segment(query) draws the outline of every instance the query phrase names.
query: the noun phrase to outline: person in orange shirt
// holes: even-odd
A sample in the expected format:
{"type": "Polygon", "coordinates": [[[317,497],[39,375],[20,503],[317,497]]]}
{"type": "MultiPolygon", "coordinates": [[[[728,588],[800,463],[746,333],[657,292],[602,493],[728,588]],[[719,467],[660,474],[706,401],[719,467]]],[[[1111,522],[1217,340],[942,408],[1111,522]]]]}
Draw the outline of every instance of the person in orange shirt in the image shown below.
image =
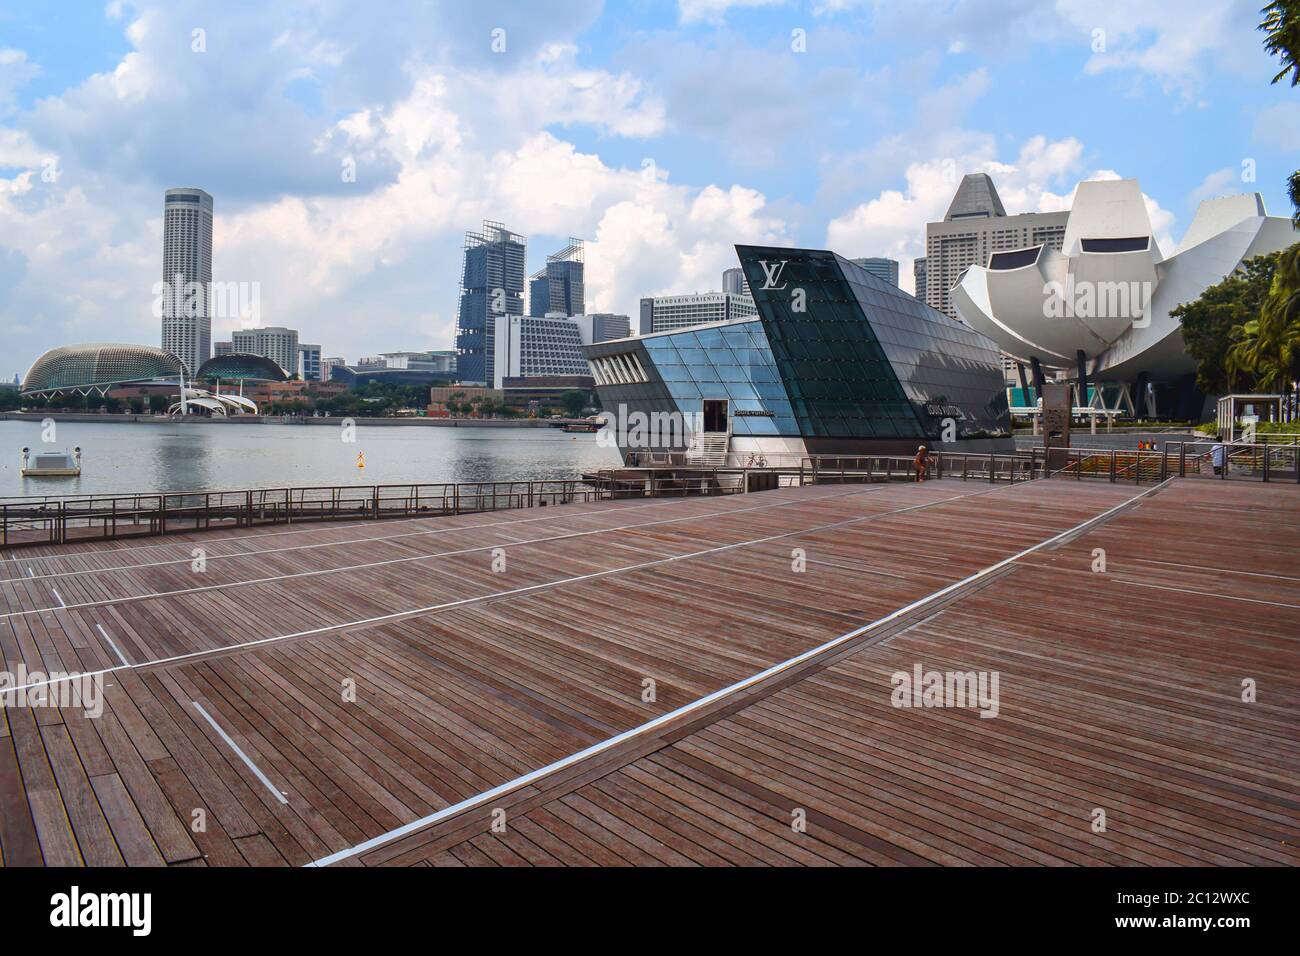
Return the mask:
{"type": "Polygon", "coordinates": [[[927,447],[923,445],[918,447],[916,455],[914,459],[915,481],[919,483],[926,480],[926,473],[929,460],[929,453],[927,447]]]}

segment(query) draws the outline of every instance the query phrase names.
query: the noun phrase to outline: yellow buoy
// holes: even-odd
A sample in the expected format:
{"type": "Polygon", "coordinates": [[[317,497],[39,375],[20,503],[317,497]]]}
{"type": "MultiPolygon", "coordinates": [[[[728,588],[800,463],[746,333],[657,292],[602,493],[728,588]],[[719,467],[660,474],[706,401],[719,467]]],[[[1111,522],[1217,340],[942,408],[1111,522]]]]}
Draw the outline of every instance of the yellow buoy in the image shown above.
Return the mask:
{"type": "Polygon", "coordinates": [[[364,453],[359,453],[357,458],[356,467],[359,469],[364,469],[366,466],[365,462],[364,453]]]}

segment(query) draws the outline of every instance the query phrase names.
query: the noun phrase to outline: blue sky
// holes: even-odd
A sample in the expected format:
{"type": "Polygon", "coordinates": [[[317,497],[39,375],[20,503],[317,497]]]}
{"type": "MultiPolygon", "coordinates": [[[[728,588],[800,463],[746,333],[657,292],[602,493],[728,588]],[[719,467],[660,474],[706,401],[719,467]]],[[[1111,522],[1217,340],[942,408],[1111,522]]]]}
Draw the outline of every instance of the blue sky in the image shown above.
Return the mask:
{"type": "Polygon", "coordinates": [[[285,324],[338,356],[451,345],[462,234],[489,217],[529,236],[532,268],[571,234],[587,239],[589,307],[635,314],[639,295],[716,288],[738,241],[827,246],[848,256],[890,255],[902,260],[906,286],[929,219],[940,217],[962,172],[989,171],[1011,212],[1065,208],[1078,180],[1117,175],[1141,181],[1162,244],[1177,241],[1201,198],[1258,189],[1274,214],[1286,214],[1283,180],[1300,162],[1300,92],[1268,82],[1276,68],[1259,46],[1257,0],[1129,3],[1116,0],[679,0],[367,3],[23,2],[0,1],[0,330],[5,346],[0,376],[21,372],[45,348],[77,341],[158,341],[152,287],[161,277],[161,194],[170,185],[199,185],[216,196],[215,278],[259,284],[261,313],[220,317],[216,337],[242,324],[285,324]]]}

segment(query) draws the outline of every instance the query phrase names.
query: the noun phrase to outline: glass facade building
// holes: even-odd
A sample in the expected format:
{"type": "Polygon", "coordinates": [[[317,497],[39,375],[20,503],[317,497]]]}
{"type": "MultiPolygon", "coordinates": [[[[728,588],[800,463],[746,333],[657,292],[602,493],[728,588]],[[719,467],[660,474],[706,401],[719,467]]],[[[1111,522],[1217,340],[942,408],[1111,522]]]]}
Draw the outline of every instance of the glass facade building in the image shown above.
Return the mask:
{"type": "MultiPolygon", "coordinates": [[[[730,450],[821,454],[912,452],[921,442],[936,448],[992,450],[1011,448],[1011,430],[998,352],[990,341],[853,263],[828,251],[737,246],[741,266],[754,298],[759,317],[593,345],[585,349],[605,411],[678,412],[703,425],[704,432],[726,432],[730,450]]],[[[654,448],[684,447],[678,442],[654,448]]]]}
{"type": "Polygon", "coordinates": [[[494,378],[495,322],[499,316],[524,315],[526,237],[509,232],[500,222],[484,221],[481,231],[466,233],[460,298],[458,308],[456,346],[461,379],[467,383],[489,384],[494,378]]]}

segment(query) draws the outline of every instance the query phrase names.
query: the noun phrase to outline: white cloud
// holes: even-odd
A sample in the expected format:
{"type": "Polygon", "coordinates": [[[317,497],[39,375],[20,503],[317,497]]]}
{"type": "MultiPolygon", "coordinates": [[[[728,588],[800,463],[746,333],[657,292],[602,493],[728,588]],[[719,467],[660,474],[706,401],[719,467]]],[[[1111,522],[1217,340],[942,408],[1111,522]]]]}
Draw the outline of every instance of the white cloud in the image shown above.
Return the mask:
{"type": "MultiPolygon", "coordinates": [[[[1071,206],[1084,150],[1082,144],[1074,138],[1050,141],[1039,135],[1024,142],[1014,163],[998,162],[988,144],[972,154],[914,162],[906,168],[904,189],[887,189],[830,221],[825,244],[847,257],[884,256],[900,260],[900,285],[914,292],[911,263],[925,253],[925,224],[942,220],[963,174],[983,171],[990,175],[1008,213],[1063,211],[1071,206]],[[1063,193],[1052,191],[1068,183],[1071,188],[1063,193]]],[[[1159,243],[1166,249],[1174,248],[1169,233],[1174,216],[1146,196],[1147,207],[1159,243]]],[[[1119,178],[1115,172],[1101,169],[1085,179],[1119,178]]]]}
{"type": "Polygon", "coordinates": [[[1189,202],[1196,204],[1205,200],[1241,191],[1239,181],[1239,170],[1229,167],[1225,167],[1208,174],[1202,181],[1189,195],[1189,202]]]}
{"type": "MultiPolygon", "coordinates": [[[[733,241],[789,242],[784,222],[766,212],[762,194],[740,186],[670,185],[666,172],[613,166],[542,127],[578,124],[607,135],[638,137],[658,133],[665,125],[663,106],[631,75],[581,67],[572,44],[556,44],[523,58],[503,76],[498,69],[442,69],[409,59],[402,96],[350,111],[306,139],[288,126],[279,148],[316,156],[332,185],[232,203],[215,187],[214,275],[217,280],[259,282],[264,323],[292,325],[331,354],[353,355],[388,348],[451,345],[461,234],[488,217],[526,234],[588,236],[587,303],[593,309],[634,313],[638,297],[646,292],[717,287],[721,271],[734,262],[733,241]],[[339,184],[339,161],[356,161],[356,184],[339,184]]],[[[158,265],[160,189],[108,187],[131,176],[119,168],[78,169],[73,177],[104,188],[54,189],[33,176],[31,168],[47,155],[26,132],[0,127],[0,153],[28,171],[0,183],[0,219],[20,227],[0,235],[0,257],[17,252],[24,264],[19,282],[0,296],[0,328],[45,337],[40,346],[105,337],[155,341],[158,329],[148,310],[158,265]],[[95,220],[96,229],[78,231],[85,220],[95,220]]],[[[42,130],[70,136],[81,122],[121,126],[173,93],[148,79],[163,73],[150,49],[153,26],[135,21],[136,49],[113,71],[97,75],[44,107],[42,130]],[[143,79],[124,86],[123,73],[143,79]]],[[[238,319],[216,320],[214,336],[227,334],[238,319]]]]}
{"type": "Polygon", "coordinates": [[[785,0],[678,0],[679,22],[684,25],[696,22],[721,23],[732,8],[740,8],[779,5],[785,0]]]}
{"type": "Polygon", "coordinates": [[[17,91],[40,74],[40,68],[28,60],[25,51],[14,49],[0,48],[0,118],[12,111],[16,105],[17,91]]]}

